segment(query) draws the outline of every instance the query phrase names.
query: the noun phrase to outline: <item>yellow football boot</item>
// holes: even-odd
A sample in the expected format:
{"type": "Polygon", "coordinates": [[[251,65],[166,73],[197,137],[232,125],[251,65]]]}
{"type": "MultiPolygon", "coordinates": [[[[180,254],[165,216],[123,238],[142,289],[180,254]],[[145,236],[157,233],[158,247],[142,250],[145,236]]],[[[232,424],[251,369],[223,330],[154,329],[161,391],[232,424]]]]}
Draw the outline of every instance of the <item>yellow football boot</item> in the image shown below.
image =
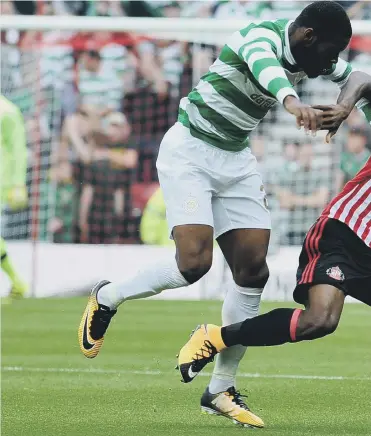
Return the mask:
{"type": "Polygon", "coordinates": [[[234,387],[230,387],[227,391],[215,394],[211,394],[207,388],[201,399],[201,409],[202,413],[213,414],[213,415],[222,416],[232,420],[236,424],[245,427],[260,428],[264,428],[264,422],[259,417],[252,413],[242,398],[243,397],[234,387]]]}
{"type": "Polygon", "coordinates": [[[178,356],[178,364],[177,369],[179,369],[182,377],[182,381],[186,383],[191,382],[206,365],[208,363],[214,360],[215,355],[225,348],[225,345],[221,336],[221,327],[210,324],[204,324],[197,327],[186,344],[182,348],[178,356]]]}
{"type": "Polygon", "coordinates": [[[100,289],[107,284],[111,282],[105,280],[97,283],[92,290],[78,330],[78,337],[80,348],[85,357],[89,358],[93,358],[97,356],[103,343],[105,333],[109,325],[112,318],[118,310],[111,310],[109,307],[99,304],[97,300],[97,294],[100,289]]]}

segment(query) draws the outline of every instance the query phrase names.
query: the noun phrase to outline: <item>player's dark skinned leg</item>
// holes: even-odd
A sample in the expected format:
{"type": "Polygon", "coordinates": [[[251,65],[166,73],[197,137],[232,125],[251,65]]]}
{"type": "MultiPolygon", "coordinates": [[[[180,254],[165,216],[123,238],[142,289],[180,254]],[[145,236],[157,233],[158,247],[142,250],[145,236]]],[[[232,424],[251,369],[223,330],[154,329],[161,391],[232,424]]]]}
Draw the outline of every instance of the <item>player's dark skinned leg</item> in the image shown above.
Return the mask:
{"type": "Polygon", "coordinates": [[[212,265],[213,245],[213,228],[207,225],[182,225],[174,227],[173,232],[173,237],[176,244],[176,258],[179,270],[188,283],[191,284],[196,282],[200,279],[208,272],[212,265]]]}
{"type": "Polygon", "coordinates": [[[217,241],[232,272],[233,278],[236,284],[245,288],[263,288],[269,277],[269,270],[266,262],[266,258],[270,235],[270,230],[262,229],[235,229],[220,236],[217,241]]]}
{"type": "Polygon", "coordinates": [[[279,345],[290,342],[294,342],[317,339],[333,333],[336,329],[342,313],[345,297],[344,293],[332,286],[328,285],[317,285],[310,288],[308,292],[308,299],[304,310],[298,309],[276,309],[267,313],[245,321],[222,328],[222,337],[226,346],[232,346],[238,344],[249,346],[272,346],[279,345]]]}
{"type": "Polygon", "coordinates": [[[298,319],[295,335],[297,341],[306,340],[311,340],[323,337],[334,332],[338,325],[344,305],[345,295],[342,291],[328,284],[314,286],[309,290],[308,299],[305,310],[302,311],[298,319]]]}

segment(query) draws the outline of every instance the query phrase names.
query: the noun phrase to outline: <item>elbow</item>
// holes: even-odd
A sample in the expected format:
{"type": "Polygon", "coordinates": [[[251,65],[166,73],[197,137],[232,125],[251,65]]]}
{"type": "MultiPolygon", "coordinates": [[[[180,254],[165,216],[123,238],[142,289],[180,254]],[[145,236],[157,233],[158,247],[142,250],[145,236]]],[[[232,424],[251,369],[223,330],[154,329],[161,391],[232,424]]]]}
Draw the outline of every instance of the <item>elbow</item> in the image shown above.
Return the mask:
{"type": "Polygon", "coordinates": [[[371,76],[368,74],[364,72],[360,71],[354,71],[352,74],[352,79],[356,80],[359,84],[361,96],[370,99],[371,97],[371,76]]]}

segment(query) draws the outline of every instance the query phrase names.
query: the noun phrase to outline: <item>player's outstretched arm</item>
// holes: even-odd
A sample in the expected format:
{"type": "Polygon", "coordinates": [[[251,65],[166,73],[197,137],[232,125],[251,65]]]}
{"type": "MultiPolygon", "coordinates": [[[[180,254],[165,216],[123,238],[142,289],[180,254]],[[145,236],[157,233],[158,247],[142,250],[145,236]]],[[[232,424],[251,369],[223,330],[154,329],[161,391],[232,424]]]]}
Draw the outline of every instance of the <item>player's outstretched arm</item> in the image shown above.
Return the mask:
{"type": "Polygon", "coordinates": [[[362,99],[366,99],[371,102],[371,77],[369,74],[359,71],[355,71],[351,73],[347,82],[343,88],[338,98],[337,103],[343,107],[347,110],[349,114],[354,108],[362,99]]]}
{"type": "MultiPolygon", "coordinates": [[[[336,105],[331,105],[327,106],[319,105],[313,106],[313,108],[323,110],[323,123],[322,128],[329,131],[326,138],[326,142],[330,142],[331,138],[336,134],[343,121],[346,120],[354,108],[356,106],[364,112],[367,120],[371,123],[371,76],[363,72],[357,71],[351,71],[351,66],[344,61],[339,60],[339,65],[344,64],[345,69],[341,77],[337,79],[331,78],[340,85],[341,89],[336,105]]],[[[331,76],[335,74],[333,72],[331,76]]]]}

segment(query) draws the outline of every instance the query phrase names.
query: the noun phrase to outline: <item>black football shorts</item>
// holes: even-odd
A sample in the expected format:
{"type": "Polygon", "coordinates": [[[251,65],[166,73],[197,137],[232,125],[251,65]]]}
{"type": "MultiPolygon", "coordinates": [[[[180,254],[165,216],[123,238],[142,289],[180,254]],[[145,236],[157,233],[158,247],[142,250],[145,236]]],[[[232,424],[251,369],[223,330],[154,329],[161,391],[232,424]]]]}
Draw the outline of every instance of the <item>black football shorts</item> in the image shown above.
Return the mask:
{"type": "Polygon", "coordinates": [[[322,284],[332,285],[345,293],[371,306],[371,249],[346,225],[340,221],[325,217],[320,217],[307,233],[299,259],[299,266],[297,272],[297,285],[294,291],[294,301],[305,305],[308,297],[308,291],[311,286],[322,284]]]}

